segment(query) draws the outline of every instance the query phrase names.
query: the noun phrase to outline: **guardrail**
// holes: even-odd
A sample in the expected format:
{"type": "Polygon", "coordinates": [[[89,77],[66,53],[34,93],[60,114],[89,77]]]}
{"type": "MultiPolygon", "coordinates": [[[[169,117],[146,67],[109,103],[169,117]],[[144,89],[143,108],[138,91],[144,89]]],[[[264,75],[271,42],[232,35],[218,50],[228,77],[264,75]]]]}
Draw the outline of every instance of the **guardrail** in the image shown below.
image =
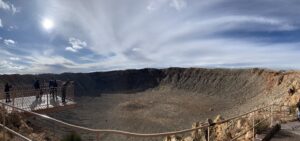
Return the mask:
{"type": "MultiPolygon", "coordinates": [[[[47,87],[43,87],[39,89],[34,89],[26,87],[20,87],[20,89],[16,89],[9,91],[10,102],[9,102],[12,106],[17,107],[28,110],[39,110],[47,108],[56,104],[60,104],[58,102],[62,100],[62,87],[51,88],[47,87]],[[38,101],[39,99],[44,101],[46,102],[42,104],[41,105],[42,101],[38,101]],[[55,98],[55,99],[52,98],[56,97],[55,98]]],[[[66,87],[66,100],[69,101],[74,101],[74,85],[70,85],[66,87]]],[[[4,102],[6,97],[6,94],[0,92],[0,97],[1,95],[0,101],[4,102]]]]}
{"type": "MultiPolygon", "coordinates": [[[[101,135],[108,134],[112,134],[123,135],[129,137],[139,137],[146,138],[161,137],[166,138],[167,141],[171,140],[171,136],[184,134],[189,133],[198,133],[200,129],[206,131],[207,140],[213,140],[213,136],[212,129],[216,127],[226,123],[226,127],[224,132],[228,132],[231,131],[230,128],[234,128],[235,124],[237,124],[238,120],[248,118],[252,118],[252,126],[237,135],[232,137],[233,138],[229,139],[233,141],[240,138],[252,130],[252,138],[254,141],[256,132],[255,129],[257,126],[269,120],[269,126],[272,126],[274,121],[274,106],[278,105],[273,103],[271,104],[245,113],[223,120],[211,123],[202,123],[202,124],[192,128],[175,131],[159,133],[138,133],[119,130],[103,129],[97,129],[85,127],[73,124],[68,123],[61,120],[56,119],[46,115],[22,109],[12,105],[2,102],[0,102],[1,105],[5,110],[8,106],[16,111],[20,111],[40,118],[43,120],[51,121],[49,122],[54,123],[49,126],[55,125],[59,125],[70,130],[78,130],[89,133],[95,135],[92,140],[100,140],[101,135]],[[257,118],[261,121],[256,121],[257,118]],[[262,118],[258,116],[264,117],[262,118]]],[[[3,124],[3,130],[5,131],[3,135],[5,138],[5,132],[8,131],[21,138],[25,135],[16,134],[11,130],[6,130],[5,123],[5,116],[4,117],[2,122],[3,124]]],[[[6,111],[2,111],[2,115],[5,115],[5,112],[6,111]]],[[[52,132],[56,132],[55,128],[52,132]]]]}

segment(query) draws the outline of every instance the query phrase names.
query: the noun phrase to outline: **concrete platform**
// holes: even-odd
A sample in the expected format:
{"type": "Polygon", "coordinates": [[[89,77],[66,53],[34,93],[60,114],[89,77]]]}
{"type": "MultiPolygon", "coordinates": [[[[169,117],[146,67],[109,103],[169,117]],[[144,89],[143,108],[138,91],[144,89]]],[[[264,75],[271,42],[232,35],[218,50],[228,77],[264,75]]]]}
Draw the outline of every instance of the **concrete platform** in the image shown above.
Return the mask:
{"type": "MultiPolygon", "coordinates": [[[[42,99],[37,99],[36,96],[19,97],[17,98],[11,99],[11,102],[7,103],[8,104],[25,110],[32,111],[40,111],[52,109],[56,108],[63,109],[64,107],[73,106],[76,104],[75,102],[69,99],[66,99],[66,102],[64,103],[63,104],[60,96],[56,96],[58,97],[54,99],[49,94],[45,94],[40,98],[42,99]]],[[[12,107],[6,106],[7,111],[10,112],[12,111],[12,107]]],[[[1,99],[0,101],[4,103],[5,103],[5,99],[1,99]]]]}
{"type": "Polygon", "coordinates": [[[276,134],[274,136],[271,140],[272,141],[299,141],[300,139],[300,122],[298,121],[293,121],[295,122],[290,122],[283,124],[281,124],[281,130],[276,134]]]}

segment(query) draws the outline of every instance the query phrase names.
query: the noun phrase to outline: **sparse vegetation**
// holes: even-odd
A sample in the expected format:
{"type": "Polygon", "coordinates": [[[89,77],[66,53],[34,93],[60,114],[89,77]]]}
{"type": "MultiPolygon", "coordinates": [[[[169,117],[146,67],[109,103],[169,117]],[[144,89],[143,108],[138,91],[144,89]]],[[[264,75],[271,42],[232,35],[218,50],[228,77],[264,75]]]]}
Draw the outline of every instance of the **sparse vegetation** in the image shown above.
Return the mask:
{"type": "Polygon", "coordinates": [[[259,123],[257,126],[256,124],[255,131],[258,135],[259,134],[263,133],[265,131],[269,128],[270,122],[269,124],[268,120],[261,119],[257,119],[256,118],[255,123],[259,123]],[[265,121],[262,121],[263,120],[265,121]]]}
{"type": "Polygon", "coordinates": [[[74,132],[71,132],[71,133],[65,136],[62,140],[63,141],[82,141],[81,137],[78,133],[74,132]]]}

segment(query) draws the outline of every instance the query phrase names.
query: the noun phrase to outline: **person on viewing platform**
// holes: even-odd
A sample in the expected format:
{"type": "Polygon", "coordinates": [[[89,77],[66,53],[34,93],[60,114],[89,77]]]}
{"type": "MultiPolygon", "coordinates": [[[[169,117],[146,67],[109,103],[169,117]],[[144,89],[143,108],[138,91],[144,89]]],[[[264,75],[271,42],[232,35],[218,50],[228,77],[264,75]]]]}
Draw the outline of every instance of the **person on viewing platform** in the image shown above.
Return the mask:
{"type": "Polygon", "coordinates": [[[36,80],[34,83],[34,87],[36,94],[36,99],[40,98],[41,100],[41,95],[42,93],[40,88],[40,84],[39,80],[36,80]]]}
{"type": "Polygon", "coordinates": [[[58,85],[56,80],[54,80],[53,83],[53,97],[55,97],[57,100],[57,89],[58,85]],[[54,96],[54,95],[55,95],[56,96],[54,96]]]}
{"type": "Polygon", "coordinates": [[[54,86],[54,82],[55,81],[51,80],[49,82],[49,91],[50,97],[52,94],[53,100],[54,98],[54,88],[53,84],[54,86]]]}
{"type": "Polygon", "coordinates": [[[12,88],[12,86],[7,83],[5,85],[5,89],[4,90],[6,99],[6,103],[11,102],[10,97],[10,88],[12,88]]]}
{"type": "Polygon", "coordinates": [[[66,101],[65,102],[66,96],[67,88],[70,82],[71,81],[66,81],[68,82],[63,83],[62,88],[62,102],[65,103],[66,101]]]}

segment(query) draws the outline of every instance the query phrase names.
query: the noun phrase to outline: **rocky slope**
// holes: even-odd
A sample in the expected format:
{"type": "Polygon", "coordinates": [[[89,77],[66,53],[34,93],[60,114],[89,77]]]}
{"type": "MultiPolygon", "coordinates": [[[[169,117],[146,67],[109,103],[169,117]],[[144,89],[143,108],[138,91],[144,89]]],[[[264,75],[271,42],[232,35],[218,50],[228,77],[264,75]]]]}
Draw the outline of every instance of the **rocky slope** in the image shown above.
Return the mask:
{"type": "Polygon", "coordinates": [[[228,93],[233,96],[240,95],[244,95],[241,93],[249,93],[246,95],[254,95],[263,91],[267,88],[268,75],[279,73],[271,71],[259,69],[212,69],[190,68],[170,68],[166,69],[151,69],[131,70],[87,73],[74,73],[52,74],[30,75],[0,75],[0,83],[2,87],[6,81],[16,86],[25,86],[23,85],[31,86],[36,78],[47,83],[49,79],[70,80],[75,80],[77,96],[86,95],[95,95],[103,93],[110,93],[127,92],[127,93],[143,91],[148,89],[157,88],[163,88],[167,87],[172,88],[183,89],[189,91],[199,92],[211,95],[227,96],[228,93]]]}

